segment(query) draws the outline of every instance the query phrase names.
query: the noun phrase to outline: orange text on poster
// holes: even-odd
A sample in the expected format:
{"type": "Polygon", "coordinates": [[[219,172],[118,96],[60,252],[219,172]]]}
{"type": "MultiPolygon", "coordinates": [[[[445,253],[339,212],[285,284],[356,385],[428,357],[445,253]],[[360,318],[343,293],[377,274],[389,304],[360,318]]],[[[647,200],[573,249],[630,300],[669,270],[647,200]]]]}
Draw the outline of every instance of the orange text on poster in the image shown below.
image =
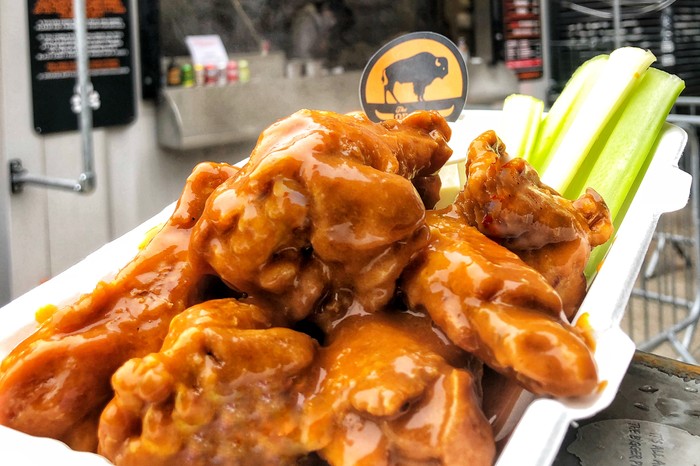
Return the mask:
{"type": "MultiPolygon", "coordinates": [[[[33,15],[56,15],[60,18],[64,19],[73,18],[73,0],[37,0],[32,11],[33,15]]],[[[86,5],[86,14],[88,18],[100,18],[110,14],[126,14],[126,9],[122,0],[87,0],[86,5]]]]}

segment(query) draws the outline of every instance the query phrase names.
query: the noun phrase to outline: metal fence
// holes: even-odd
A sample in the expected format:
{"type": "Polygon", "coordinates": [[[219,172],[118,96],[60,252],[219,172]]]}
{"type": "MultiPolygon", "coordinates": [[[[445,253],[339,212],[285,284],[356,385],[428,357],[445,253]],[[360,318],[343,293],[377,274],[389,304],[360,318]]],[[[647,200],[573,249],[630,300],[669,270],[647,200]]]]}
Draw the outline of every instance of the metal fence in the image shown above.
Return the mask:
{"type": "Polygon", "coordinates": [[[653,240],[629,302],[622,325],[625,330],[635,342],[640,350],[656,353],[697,364],[700,357],[700,337],[696,332],[700,315],[700,188],[698,181],[700,158],[700,146],[697,133],[700,126],[700,116],[696,112],[700,104],[700,97],[680,97],[674,112],[667,120],[685,129],[688,134],[688,142],[679,166],[693,176],[689,204],[680,211],[661,215],[653,240]]]}

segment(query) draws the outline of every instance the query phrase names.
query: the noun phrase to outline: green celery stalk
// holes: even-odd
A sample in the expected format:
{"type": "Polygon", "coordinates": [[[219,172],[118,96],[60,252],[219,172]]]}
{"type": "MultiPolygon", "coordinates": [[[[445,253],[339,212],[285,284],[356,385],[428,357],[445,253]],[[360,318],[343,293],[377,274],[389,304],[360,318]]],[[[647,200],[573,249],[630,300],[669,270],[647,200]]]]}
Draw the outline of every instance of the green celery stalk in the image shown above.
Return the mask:
{"type": "Polygon", "coordinates": [[[462,173],[466,178],[466,172],[465,161],[462,159],[445,163],[438,173],[441,181],[441,185],[439,199],[434,208],[439,209],[446,207],[453,203],[458,194],[466,183],[466,179],[462,180],[462,173]]]}
{"type": "Polygon", "coordinates": [[[593,187],[605,200],[614,219],[617,215],[621,206],[662,127],[668,114],[685,85],[679,77],[651,67],[644,74],[638,85],[615,114],[593,146],[563,196],[573,200],[584,193],[587,187],[593,187]]]}
{"type": "MultiPolygon", "coordinates": [[[[584,274],[589,283],[595,276],[602,264],[609,249],[614,241],[615,233],[619,229],[630,206],[653,158],[654,157],[645,157],[641,166],[637,174],[632,180],[632,184],[629,190],[623,197],[622,203],[616,215],[613,219],[614,232],[612,237],[605,243],[593,249],[586,266],[584,270],[584,274]]],[[[651,148],[650,153],[655,153],[657,145],[659,141],[658,136],[651,148]]]]}
{"type": "MultiPolygon", "coordinates": [[[[619,109],[601,137],[591,150],[576,178],[564,196],[573,199],[581,195],[587,187],[593,187],[603,198],[609,207],[615,230],[621,225],[628,207],[634,197],[648,166],[663,125],[677,98],[685,87],[684,81],[676,76],[654,68],[649,68],[636,88],[629,97],[624,106],[619,109]]],[[[592,253],[585,272],[587,277],[592,278],[610,246],[611,241],[598,247],[592,253]]]]}
{"type": "Polygon", "coordinates": [[[583,161],[596,140],[622,103],[638,83],[646,70],[655,60],[654,55],[649,51],[634,47],[622,47],[612,52],[566,132],[561,135],[554,153],[550,155],[551,159],[542,176],[542,181],[559,192],[565,192],[583,161]]]}
{"type": "Polygon", "coordinates": [[[557,142],[560,135],[565,133],[585,99],[597,77],[608,59],[608,55],[598,55],[585,62],[574,72],[562,91],[542,121],[539,129],[537,138],[527,161],[542,174],[549,163],[551,156],[558,145],[557,142]]]}
{"type": "Polygon", "coordinates": [[[539,99],[528,95],[518,94],[511,94],[504,101],[502,115],[502,127],[499,132],[499,136],[505,144],[508,153],[511,158],[520,157],[528,160],[535,142],[542,118],[544,103],[539,99]]]}

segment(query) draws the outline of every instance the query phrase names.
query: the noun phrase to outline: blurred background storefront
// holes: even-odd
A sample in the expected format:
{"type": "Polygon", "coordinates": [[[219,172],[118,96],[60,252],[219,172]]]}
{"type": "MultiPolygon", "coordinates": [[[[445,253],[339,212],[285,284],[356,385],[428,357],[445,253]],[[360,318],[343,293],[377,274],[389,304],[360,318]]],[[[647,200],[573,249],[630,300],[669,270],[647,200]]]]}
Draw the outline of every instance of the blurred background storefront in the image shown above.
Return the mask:
{"type": "MultiPolygon", "coordinates": [[[[586,59],[626,44],[649,48],[658,58],[656,65],[686,80],[685,97],[700,96],[700,4],[694,0],[622,1],[603,0],[551,1],[525,0],[291,0],[88,0],[88,12],[119,15],[126,35],[114,47],[121,51],[122,69],[132,79],[133,91],[110,101],[107,94],[95,114],[98,122],[92,134],[97,182],[95,191],[88,195],[28,186],[12,195],[8,163],[17,158],[28,172],[73,178],[81,167],[81,138],[77,130],[46,131],[37,124],[37,113],[55,115],[56,101],[36,99],[39,82],[32,66],[38,54],[33,45],[37,38],[41,18],[57,18],[70,9],[71,0],[1,1],[0,6],[0,161],[4,170],[0,180],[0,305],[66,269],[102,245],[133,228],[175,200],[194,164],[204,160],[235,162],[248,156],[260,131],[277,119],[305,106],[344,112],[359,109],[358,87],[362,69],[375,51],[389,40],[406,32],[426,30],[441,33],[457,44],[467,60],[469,87],[467,107],[500,108],[504,97],[518,91],[552,102],[573,71],[586,59]],[[218,35],[230,61],[211,70],[194,69],[186,38],[204,35],[218,35]],[[126,121],[111,122],[109,116],[122,112],[127,107],[126,121]]],[[[103,31],[90,31],[94,40],[105,36],[103,31]]]]}

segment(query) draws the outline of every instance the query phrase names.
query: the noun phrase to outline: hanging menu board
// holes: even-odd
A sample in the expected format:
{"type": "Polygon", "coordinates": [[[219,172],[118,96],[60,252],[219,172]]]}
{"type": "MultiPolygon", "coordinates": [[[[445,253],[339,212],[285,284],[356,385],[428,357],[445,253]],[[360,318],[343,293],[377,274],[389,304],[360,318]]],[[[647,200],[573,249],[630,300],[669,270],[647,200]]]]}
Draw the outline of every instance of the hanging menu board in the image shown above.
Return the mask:
{"type": "MultiPolygon", "coordinates": [[[[29,34],[34,126],[36,133],[44,134],[78,129],[78,116],[72,111],[70,101],[75,92],[77,72],[73,6],[73,0],[28,0],[29,34]]],[[[93,126],[98,127],[127,124],[135,118],[135,108],[132,48],[131,43],[131,29],[128,0],[86,0],[88,48],[91,81],[100,98],[101,107],[93,112],[93,126]]]]}
{"type": "Polygon", "coordinates": [[[516,73],[519,79],[523,80],[540,78],[543,73],[542,45],[541,28],[540,4],[539,0],[503,0],[504,51],[505,65],[516,73]]]}

